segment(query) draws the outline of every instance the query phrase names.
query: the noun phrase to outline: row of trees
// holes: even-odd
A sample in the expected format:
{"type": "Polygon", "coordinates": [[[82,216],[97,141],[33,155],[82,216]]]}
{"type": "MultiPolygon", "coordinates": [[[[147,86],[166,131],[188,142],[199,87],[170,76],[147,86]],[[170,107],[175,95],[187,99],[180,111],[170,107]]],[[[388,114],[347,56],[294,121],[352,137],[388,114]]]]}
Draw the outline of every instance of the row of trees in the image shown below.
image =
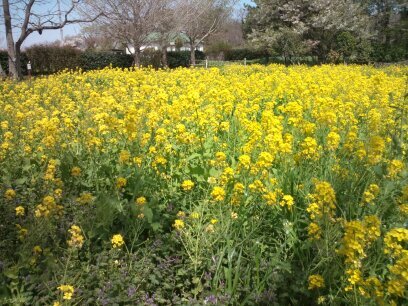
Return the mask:
{"type": "MultiPolygon", "coordinates": [[[[16,1],[8,0],[2,0],[2,17],[6,32],[7,48],[9,59],[9,72],[15,79],[22,78],[21,63],[21,47],[28,36],[35,32],[41,33],[46,30],[55,29],[60,29],[69,24],[76,23],[91,23],[100,36],[109,37],[122,47],[127,47],[132,53],[135,65],[139,66],[142,47],[148,43],[149,37],[154,33],[162,51],[163,66],[167,66],[167,48],[176,33],[182,33],[187,37],[190,48],[191,64],[195,65],[195,50],[200,43],[217,30],[232,10],[234,0],[20,0],[16,1]]],[[[0,73],[4,70],[0,69],[0,73]]]]}
{"type": "Polygon", "coordinates": [[[254,0],[255,6],[247,6],[248,12],[244,25],[247,38],[252,44],[260,48],[265,48],[290,60],[293,56],[301,56],[306,54],[318,56],[321,61],[332,59],[341,58],[346,61],[352,56],[357,54],[364,61],[375,51],[379,60],[393,60],[393,54],[399,53],[395,57],[405,57],[408,49],[408,3],[403,0],[254,0]]]}
{"type": "Polygon", "coordinates": [[[88,2],[86,9],[83,13],[87,19],[99,11],[103,13],[94,23],[93,28],[103,36],[108,36],[126,47],[131,46],[128,50],[133,54],[135,65],[139,67],[142,47],[148,44],[153,34],[162,52],[162,58],[163,66],[167,66],[167,49],[169,45],[175,38],[175,34],[182,33],[187,37],[190,49],[191,63],[195,66],[195,49],[210,35],[216,31],[231,12],[234,1],[228,0],[93,0],[88,2]]]}
{"type": "MultiPolygon", "coordinates": [[[[232,20],[230,17],[237,0],[2,0],[1,16],[6,31],[9,71],[14,78],[21,78],[21,51],[22,45],[28,36],[35,32],[41,33],[46,30],[60,29],[69,24],[76,23],[87,24],[83,29],[84,36],[88,36],[89,40],[105,41],[106,50],[115,46],[123,50],[127,48],[133,55],[135,65],[140,66],[142,48],[150,43],[153,36],[161,51],[162,66],[167,66],[167,49],[170,43],[175,41],[175,35],[182,33],[187,39],[190,51],[190,64],[195,65],[195,48],[206,40],[209,54],[221,53],[231,47],[226,42],[226,35],[233,38],[233,45],[243,44],[241,26],[243,27],[247,46],[281,56],[288,62],[295,57],[310,55],[317,56],[321,62],[342,60],[347,61],[354,56],[363,61],[378,60],[390,61],[408,57],[408,3],[403,0],[254,0],[252,5],[246,7],[246,15],[242,15],[242,23],[232,20]],[[213,44],[208,44],[208,39],[212,35],[213,44]]],[[[1,65],[0,74],[4,74],[1,65]]]]}

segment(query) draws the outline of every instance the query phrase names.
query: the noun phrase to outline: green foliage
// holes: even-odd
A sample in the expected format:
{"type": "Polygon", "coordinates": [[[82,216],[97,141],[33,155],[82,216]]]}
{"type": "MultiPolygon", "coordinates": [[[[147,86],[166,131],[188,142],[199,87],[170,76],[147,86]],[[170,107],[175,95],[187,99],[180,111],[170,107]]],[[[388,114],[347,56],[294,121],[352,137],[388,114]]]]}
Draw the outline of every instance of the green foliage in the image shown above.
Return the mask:
{"type": "Polygon", "coordinates": [[[206,47],[206,55],[207,53],[210,57],[214,58],[218,56],[221,56],[221,58],[225,57],[225,52],[227,52],[231,50],[232,48],[230,44],[224,41],[218,41],[206,47]]]}
{"type": "Polygon", "coordinates": [[[260,59],[264,59],[267,61],[270,56],[269,52],[265,50],[259,49],[261,50],[257,50],[246,48],[242,49],[236,49],[226,50],[225,53],[225,60],[230,61],[242,60],[245,58],[248,60],[260,59]]]}
{"type": "MultiPolygon", "coordinates": [[[[390,160],[399,161],[406,166],[406,106],[403,87],[406,68],[377,69],[364,66],[285,67],[277,65],[253,67],[231,66],[220,69],[181,69],[169,71],[107,69],[85,73],[69,72],[21,83],[1,82],[4,111],[0,116],[1,139],[12,136],[13,149],[1,158],[0,173],[0,305],[52,305],[57,301],[64,305],[315,305],[320,297],[326,305],[373,305],[374,298],[359,296],[344,290],[348,282],[344,254],[340,254],[347,221],[359,222],[367,216],[376,216],[381,221],[380,234],[371,245],[366,245],[360,258],[363,277],[378,275],[386,286],[390,274],[388,270],[394,260],[384,253],[384,235],[392,228],[406,228],[406,219],[399,207],[408,196],[406,168],[391,177],[390,160]],[[242,129],[247,122],[270,135],[283,134],[290,142],[290,152],[276,153],[274,162],[262,167],[262,159],[252,157],[266,152],[262,145],[248,150],[249,166],[241,161],[243,148],[253,136],[242,129]],[[326,180],[333,189],[334,212],[317,218],[322,231],[320,239],[313,240],[307,229],[312,220],[308,210],[316,202],[331,198],[329,189],[325,189],[321,200],[316,192],[317,180],[326,180]],[[372,157],[359,158],[360,147],[350,150],[350,145],[356,141],[348,130],[351,117],[357,129],[364,153],[372,151],[371,139],[374,128],[384,128],[383,137],[389,140],[379,160],[372,164],[372,157]],[[306,133],[293,125],[304,119],[313,124],[313,137],[319,142],[318,159],[297,158],[306,133]],[[37,217],[38,208],[50,194],[63,208],[61,212],[37,217]],[[322,288],[308,290],[308,276],[320,274],[326,283],[322,288]],[[83,245],[75,247],[70,244],[72,225],[78,226],[83,237],[83,245]],[[61,142],[53,148],[42,145],[45,128],[61,142]],[[369,204],[362,200],[371,183],[378,183],[379,192],[369,204]],[[328,149],[328,133],[336,128],[341,141],[335,149],[328,149]],[[65,300],[58,287],[65,284],[74,286],[75,290],[72,300],[65,300]],[[226,199],[217,202],[211,193],[220,183],[226,199]],[[352,110],[344,116],[332,104],[333,98],[352,110]],[[23,110],[31,109],[32,91],[38,98],[35,111],[23,118],[23,110]],[[303,98],[317,104],[297,114],[303,98]],[[115,247],[110,240],[118,234],[123,238],[123,245],[115,247]],[[365,82],[361,97],[354,95],[361,82],[365,82]],[[182,187],[186,179],[195,185],[190,189],[182,187]],[[40,136],[32,143],[28,130],[40,136]],[[292,204],[285,204],[284,195],[291,196],[292,204]],[[23,215],[16,214],[20,205],[26,209],[23,215]],[[202,119],[214,122],[203,128],[202,119]],[[192,88],[198,88],[204,84],[201,92],[192,92],[192,88]],[[86,194],[90,196],[87,203],[80,199],[86,194]],[[202,110],[207,107],[212,110],[206,115],[202,110]],[[325,96],[328,103],[316,101],[325,96]],[[338,118],[344,123],[337,130],[338,118]],[[297,95],[300,91],[305,95],[301,100],[297,95]],[[99,139],[99,148],[91,143],[99,139]],[[350,75],[354,82],[344,82],[350,75]],[[365,97],[368,106],[360,104],[365,97]],[[268,203],[271,192],[275,199],[268,203]],[[126,181],[118,186],[118,178],[126,181]],[[291,96],[286,92],[293,85],[291,96]],[[241,117],[245,106],[248,113],[241,117]]],[[[407,298],[403,296],[395,303],[403,305],[407,298]]],[[[151,59],[160,54],[152,50],[151,59]]]]}
{"type": "MultiPolygon", "coordinates": [[[[168,64],[169,68],[185,67],[189,67],[190,65],[190,51],[177,51],[173,52],[168,52],[168,64]]],[[[201,60],[205,59],[205,54],[202,52],[197,50],[195,51],[196,59],[197,60],[201,60]]]]}
{"type": "Polygon", "coordinates": [[[253,6],[248,6],[248,13],[243,26],[246,37],[250,43],[258,48],[268,49],[286,58],[292,55],[317,55],[320,62],[336,62],[340,61],[366,63],[374,61],[383,62],[392,62],[406,60],[408,56],[408,35],[406,30],[408,23],[408,10],[403,1],[353,1],[349,0],[340,2],[319,0],[311,1],[292,0],[288,1],[278,0],[271,1],[263,0],[255,0],[253,6]]]}
{"type": "Polygon", "coordinates": [[[121,53],[101,52],[85,52],[79,55],[78,62],[78,66],[84,70],[88,70],[101,69],[109,66],[123,68],[127,68],[132,66],[133,60],[133,56],[121,53]]]}
{"type": "MultiPolygon", "coordinates": [[[[55,73],[67,69],[81,69],[85,71],[105,68],[110,66],[116,68],[128,68],[132,67],[134,60],[132,55],[122,53],[108,52],[87,51],[83,52],[73,47],[65,46],[63,47],[51,45],[38,45],[28,48],[22,55],[22,72],[27,75],[26,64],[31,61],[33,75],[41,75],[55,73]]],[[[190,67],[190,51],[177,51],[175,52],[168,52],[168,62],[170,68],[185,67],[190,67]]],[[[161,67],[161,52],[150,49],[148,49],[141,53],[141,65],[146,67],[151,66],[156,69],[161,67]]],[[[6,51],[0,51],[0,63],[7,74],[8,72],[8,56],[6,51]]],[[[196,51],[196,59],[201,60],[205,59],[204,53],[200,51],[196,51]]]]}
{"type": "Polygon", "coordinates": [[[73,47],[67,46],[63,46],[35,45],[30,47],[25,50],[25,54],[27,58],[27,60],[31,61],[32,69],[32,74],[50,74],[65,69],[75,69],[79,66],[80,54],[81,52],[77,49],[73,47]]]}
{"type": "Polygon", "coordinates": [[[147,49],[143,51],[141,58],[141,65],[145,67],[150,66],[151,66],[156,69],[161,67],[161,55],[162,57],[161,51],[157,51],[153,49],[147,49]]]}
{"type": "MultiPolygon", "coordinates": [[[[8,55],[7,51],[3,50],[0,50],[0,62],[5,73],[7,74],[9,73],[8,66],[8,55]]],[[[27,68],[26,65],[28,61],[27,56],[25,53],[22,53],[21,56],[21,68],[24,74],[28,73],[27,72],[27,68]]]]}
{"type": "Polygon", "coordinates": [[[356,51],[357,42],[355,37],[352,33],[345,31],[343,32],[342,32],[336,36],[336,51],[338,51],[344,58],[346,60],[356,51]]]}

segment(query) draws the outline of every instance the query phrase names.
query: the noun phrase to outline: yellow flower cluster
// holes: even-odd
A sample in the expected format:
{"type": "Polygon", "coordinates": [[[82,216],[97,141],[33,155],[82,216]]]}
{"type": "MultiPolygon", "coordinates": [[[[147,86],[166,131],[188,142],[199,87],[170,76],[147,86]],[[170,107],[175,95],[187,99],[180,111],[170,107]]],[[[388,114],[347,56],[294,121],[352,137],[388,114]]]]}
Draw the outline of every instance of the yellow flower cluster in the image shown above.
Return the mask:
{"type": "Polygon", "coordinates": [[[354,267],[361,267],[361,260],[366,257],[365,249],[374,241],[380,237],[380,227],[381,223],[376,216],[372,215],[373,216],[366,216],[363,221],[354,220],[345,223],[345,233],[342,240],[342,246],[338,253],[343,254],[346,258],[345,262],[350,265],[354,267]]]}
{"type": "Polygon", "coordinates": [[[224,189],[222,187],[216,186],[215,186],[212,191],[211,194],[212,199],[216,202],[220,202],[224,200],[225,198],[226,193],[224,189]]]}
{"type": "Polygon", "coordinates": [[[192,190],[194,186],[194,182],[190,180],[186,180],[182,182],[181,187],[184,191],[188,191],[192,190]]]}
{"type": "Polygon", "coordinates": [[[24,216],[25,214],[25,208],[23,206],[19,206],[15,208],[16,217],[17,216],[24,216]]]}
{"type": "Polygon", "coordinates": [[[336,208],[336,197],[335,192],[333,188],[329,182],[323,181],[316,181],[315,186],[315,192],[309,195],[311,202],[308,207],[307,210],[310,216],[310,219],[313,220],[319,219],[325,216],[332,217],[333,213],[336,208]]]}
{"type": "Polygon", "coordinates": [[[63,299],[66,300],[71,300],[74,293],[74,287],[70,285],[60,285],[60,286],[56,288],[61,291],[63,294],[63,299]]]}
{"type": "Polygon", "coordinates": [[[119,189],[121,189],[126,186],[127,182],[127,179],[122,177],[118,177],[120,178],[117,178],[116,183],[116,187],[119,189]]]}
{"type": "Polygon", "coordinates": [[[135,201],[136,204],[140,206],[142,206],[146,204],[147,203],[147,199],[145,197],[141,196],[142,197],[138,197],[135,201]]]}
{"type": "Polygon", "coordinates": [[[67,231],[69,232],[71,236],[69,240],[67,242],[70,247],[77,248],[79,249],[83,247],[82,246],[84,242],[84,237],[82,234],[82,232],[79,226],[75,225],[72,225],[70,229],[67,231]]]}
{"type": "Polygon", "coordinates": [[[57,167],[59,163],[59,161],[54,159],[51,159],[48,164],[44,177],[44,180],[47,181],[51,181],[51,182],[55,180],[55,174],[57,170],[57,167]]]}
{"type": "Polygon", "coordinates": [[[370,184],[368,187],[368,188],[363,194],[363,204],[370,204],[376,197],[379,193],[380,189],[378,185],[374,184],[370,184]]]}
{"type": "Polygon", "coordinates": [[[77,167],[73,167],[71,170],[71,175],[75,177],[77,177],[81,175],[81,168],[77,167]]]}
{"type": "Polygon", "coordinates": [[[48,195],[43,198],[42,203],[36,206],[35,212],[35,216],[39,218],[40,217],[47,217],[54,214],[57,215],[61,214],[63,210],[63,206],[59,205],[56,203],[56,199],[52,196],[48,195]]]}
{"type": "Polygon", "coordinates": [[[124,243],[124,239],[123,239],[122,235],[118,234],[115,234],[111,239],[111,243],[113,248],[120,248],[122,247],[124,243]]]}
{"type": "MultiPolygon", "coordinates": [[[[404,287],[406,260],[404,218],[408,213],[407,161],[408,143],[407,105],[406,100],[408,67],[335,66],[325,65],[315,67],[270,65],[237,66],[233,65],[218,69],[132,70],[108,69],[86,72],[65,72],[20,83],[3,81],[0,92],[0,168],[11,175],[9,180],[0,186],[0,199],[14,220],[30,222],[32,215],[39,217],[60,216],[64,208],[67,214],[91,208],[87,205],[107,194],[114,194],[121,203],[135,199],[130,211],[141,220],[150,208],[156,213],[163,208],[147,207],[164,199],[181,210],[187,203],[218,203],[198,210],[196,206],[176,217],[173,226],[177,231],[203,221],[207,233],[219,232],[225,224],[218,215],[219,223],[210,222],[215,210],[225,210],[234,225],[247,219],[250,210],[255,224],[259,214],[310,221],[300,228],[319,250],[325,238],[335,240],[329,247],[334,254],[336,243],[341,245],[339,252],[345,259],[344,280],[347,286],[358,288],[360,295],[382,297],[388,302],[390,295],[400,296],[404,287]],[[379,219],[388,231],[383,238],[386,255],[392,258],[391,264],[379,257],[387,276],[370,274],[365,266],[374,243],[381,235],[379,219]],[[341,224],[344,219],[344,237],[340,238],[341,224]]],[[[70,228],[70,242],[76,246],[82,245],[81,230],[70,228]]],[[[317,274],[308,280],[311,289],[324,287],[324,280],[317,274]]],[[[113,248],[121,248],[125,242],[120,234],[113,236],[110,242],[113,248]]],[[[17,230],[21,241],[27,234],[27,229],[20,226],[17,230]]]]}
{"type": "Polygon", "coordinates": [[[15,198],[16,197],[16,193],[15,190],[11,189],[7,189],[5,193],[4,194],[5,199],[9,201],[15,198]]]}
{"type": "Polygon", "coordinates": [[[353,220],[354,221],[345,222],[345,233],[342,239],[342,244],[339,253],[345,256],[345,263],[348,268],[346,271],[347,279],[349,284],[344,290],[349,291],[357,286],[360,286],[359,290],[364,293],[364,287],[366,284],[363,278],[361,270],[362,266],[362,260],[367,257],[366,250],[372,243],[380,237],[380,228],[381,224],[379,219],[375,215],[365,216],[363,221],[353,220]]]}
{"type": "Polygon", "coordinates": [[[179,219],[176,219],[174,222],[173,226],[176,230],[180,230],[184,228],[185,225],[183,220],[179,219]]]}
{"type": "Polygon", "coordinates": [[[388,175],[390,178],[394,178],[398,176],[404,168],[404,164],[403,161],[399,160],[392,160],[389,162],[388,169],[388,175]]]}
{"type": "Polygon", "coordinates": [[[76,197],[76,202],[83,205],[90,204],[94,201],[94,197],[91,193],[87,192],[83,192],[77,199],[76,197]]]}
{"type": "Polygon", "coordinates": [[[323,275],[317,274],[313,274],[315,275],[310,275],[308,279],[309,284],[308,289],[311,290],[315,289],[322,288],[325,286],[324,280],[322,276],[323,275]]]}
{"type": "Polygon", "coordinates": [[[309,239],[314,240],[320,240],[322,233],[321,225],[326,217],[330,219],[328,220],[332,220],[334,212],[336,208],[336,195],[334,190],[330,183],[325,181],[321,181],[315,180],[315,192],[308,195],[309,200],[311,201],[306,210],[308,212],[311,222],[308,226],[308,233],[309,239]]]}

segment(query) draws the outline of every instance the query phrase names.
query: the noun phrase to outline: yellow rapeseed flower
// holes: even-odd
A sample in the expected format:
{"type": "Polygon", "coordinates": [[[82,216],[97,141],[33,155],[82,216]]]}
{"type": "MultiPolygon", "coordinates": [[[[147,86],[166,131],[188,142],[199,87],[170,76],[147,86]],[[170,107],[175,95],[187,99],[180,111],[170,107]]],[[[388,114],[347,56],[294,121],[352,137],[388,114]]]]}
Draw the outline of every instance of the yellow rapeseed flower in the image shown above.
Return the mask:
{"type": "Polygon", "coordinates": [[[309,283],[308,289],[311,290],[321,288],[323,288],[325,285],[323,277],[319,274],[313,274],[315,275],[310,275],[308,279],[308,283],[309,283]]]}
{"type": "Polygon", "coordinates": [[[124,243],[124,239],[123,239],[122,235],[118,234],[115,234],[111,239],[111,243],[113,248],[120,248],[122,247],[124,243]]]}
{"type": "Polygon", "coordinates": [[[194,182],[190,180],[184,180],[181,185],[181,187],[184,191],[188,191],[192,190],[194,186],[194,182]]]}
{"type": "Polygon", "coordinates": [[[127,182],[126,178],[120,177],[118,178],[117,178],[116,182],[116,186],[119,190],[120,189],[126,186],[127,182]]]}
{"type": "Polygon", "coordinates": [[[173,226],[176,230],[180,230],[184,228],[185,224],[184,226],[184,221],[180,219],[176,219],[174,222],[173,226]]]}
{"type": "Polygon", "coordinates": [[[60,285],[60,286],[56,288],[61,291],[63,294],[63,299],[66,300],[71,300],[74,293],[74,287],[70,285],[60,285]]]}
{"type": "Polygon", "coordinates": [[[214,201],[219,202],[224,200],[226,195],[225,190],[221,187],[215,186],[217,187],[214,187],[211,193],[211,195],[214,201]]]}
{"type": "Polygon", "coordinates": [[[71,175],[75,177],[76,177],[80,176],[82,171],[81,172],[81,168],[80,168],[76,166],[72,168],[71,171],[71,175]]]}
{"type": "Polygon", "coordinates": [[[7,189],[4,194],[5,199],[10,201],[11,200],[15,198],[16,196],[16,192],[12,189],[7,189]]]}
{"type": "Polygon", "coordinates": [[[17,216],[24,216],[25,214],[25,210],[23,206],[19,206],[15,208],[16,217],[17,216]]]}

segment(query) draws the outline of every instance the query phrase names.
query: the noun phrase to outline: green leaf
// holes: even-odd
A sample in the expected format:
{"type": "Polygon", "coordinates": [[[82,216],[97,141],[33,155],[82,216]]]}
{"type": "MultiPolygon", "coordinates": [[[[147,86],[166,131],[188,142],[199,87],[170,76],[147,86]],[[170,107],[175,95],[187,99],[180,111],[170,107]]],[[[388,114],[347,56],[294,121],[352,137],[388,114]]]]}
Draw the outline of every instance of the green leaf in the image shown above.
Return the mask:
{"type": "Polygon", "coordinates": [[[19,269],[19,267],[18,266],[14,266],[10,268],[5,270],[3,273],[4,273],[4,275],[11,279],[18,279],[19,269]]]}
{"type": "Polygon", "coordinates": [[[155,222],[151,224],[152,230],[156,232],[161,228],[161,224],[156,222],[155,222]]]}
{"type": "Polygon", "coordinates": [[[215,177],[219,175],[220,173],[220,171],[214,168],[211,168],[209,171],[209,175],[215,177]]]}
{"type": "Polygon", "coordinates": [[[22,178],[15,180],[15,184],[18,185],[24,185],[22,184],[26,183],[27,179],[26,177],[22,177],[22,178]]]}
{"type": "Polygon", "coordinates": [[[143,211],[144,214],[147,219],[148,223],[151,224],[152,224],[153,216],[153,212],[151,208],[147,205],[145,205],[143,211]]]}
{"type": "Polygon", "coordinates": [[[198,153],[194,153],[188,157],[187,160],[190,161],[194,159],[200,158],[201,156],[202,155],[198,153]]]}

